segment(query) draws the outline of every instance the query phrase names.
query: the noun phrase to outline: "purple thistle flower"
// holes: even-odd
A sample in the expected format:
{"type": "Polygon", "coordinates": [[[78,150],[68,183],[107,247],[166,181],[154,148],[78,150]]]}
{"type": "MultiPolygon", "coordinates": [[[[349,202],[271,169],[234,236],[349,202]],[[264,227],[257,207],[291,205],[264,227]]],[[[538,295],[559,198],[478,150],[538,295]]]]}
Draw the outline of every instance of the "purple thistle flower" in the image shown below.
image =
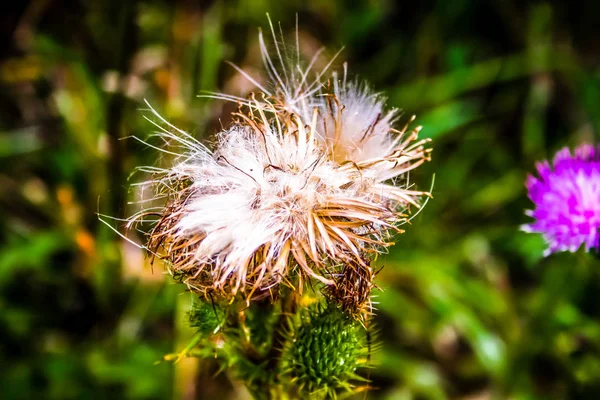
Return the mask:
{"type": "Polygon", "coordinates": [[[529,197],[535,205],[535,210],[529,210],[525,213],[535,219],[533,223],[523,226],[523,231],[541,233],[550,247],[545,252],[546,256],[553,252],[564,251],[575,252],[584,243],[587,252],[593,248],[600,251],[600,145],[596,147],[587,144],[578,147],[573,156],[568,148],[564,148],[557,152],[554,158],[552,168],[547,160],[536,164],[540,178],[531,175],[527,176],[526,185],[529,197]]]}

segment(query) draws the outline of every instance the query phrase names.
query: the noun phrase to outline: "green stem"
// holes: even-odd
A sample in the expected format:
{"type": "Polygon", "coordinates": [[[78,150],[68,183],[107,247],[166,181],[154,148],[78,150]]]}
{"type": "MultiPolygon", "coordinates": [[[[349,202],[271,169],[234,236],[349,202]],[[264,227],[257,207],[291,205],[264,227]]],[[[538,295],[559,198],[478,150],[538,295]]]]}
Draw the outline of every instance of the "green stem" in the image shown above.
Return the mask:
{"type": "Polygon", "coordinates": [[[272,335],[271,346],[268,352],[257,360],[255,356],[257,351],[251,351],[247,356],[249,360],[253,360],[254,364],[263,369],[265,373],[265,381],[256,383],[248,387],[254,398],[269,400],[276,399],[280,400],[290,398],[290,396],[285,391],[281,381],[280,382],[282,355],[284,350],[286,338],[286,329],[288,329],[290,318],[295,314],[297,307],[296,293],[289,293],[288,297],[282,295],[280,313],[277,321],[272,328],[272,335]]]}

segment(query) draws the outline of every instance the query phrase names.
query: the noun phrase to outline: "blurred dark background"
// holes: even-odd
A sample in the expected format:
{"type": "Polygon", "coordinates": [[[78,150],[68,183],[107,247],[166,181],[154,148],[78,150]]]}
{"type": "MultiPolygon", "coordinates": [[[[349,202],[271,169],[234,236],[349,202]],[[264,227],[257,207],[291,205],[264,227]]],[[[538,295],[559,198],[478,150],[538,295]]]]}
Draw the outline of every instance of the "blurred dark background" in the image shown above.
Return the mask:
{"type": "Polygon", "coordinates": [[[301,46],[307,57],[324,44],[330,56],[345,45],[339,60],[347,60],[351,71],[388,96],[390,106],[401,108],[405,118],[416,113],[424,136],[433,138],[433,161],[411,175],[420,188],[427,189],[435,172],[434,197],[387,256],[380,259],[377,327],[380,344],[371,378],[379,389],[368,393],[372,399],[592,399],[600,397],[600,262],[586,253],[561,254],[542,259],[543,239],[518,230],[530,205],[522,183],[536,161],[550,157],[558,148],[596,141],[600,122],[600,2],[446,1],[398,2],[390,1],[266,0],[198,1],[120,0],[72,1],[32,0],[0,5],[0,318],[0,399],[88,399],[245,398],[245,392],[224,373],[214,378],[214,364],[189,358],[176,364],[160,361],[165,354],[183,349],[192,333],[184,321],[192,296],[164,275],[160,264],[151,268],[143,253],[99,221],[97,212],[118,218],[128,216],[129,175],[135,166],[156,163],[156,152],[127,136],[147,137],[155,129],[143,118],[144,98],[169,121],[199,137],[211,137],[233,106],[197,97],[202,89],[244,95],[253,87],[224,61],[229,60],[260,77],[257,27],[267,28],[266,11],[293,43],[297,13],[301,46]]]}

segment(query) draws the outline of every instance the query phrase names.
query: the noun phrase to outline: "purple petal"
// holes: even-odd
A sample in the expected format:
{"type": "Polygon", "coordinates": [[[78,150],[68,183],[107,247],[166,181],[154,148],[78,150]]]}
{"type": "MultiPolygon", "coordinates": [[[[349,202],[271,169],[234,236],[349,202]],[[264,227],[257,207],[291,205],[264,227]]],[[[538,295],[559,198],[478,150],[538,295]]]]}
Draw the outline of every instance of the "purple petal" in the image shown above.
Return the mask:
{"type": "Polygon", "coordinates": [[[587,250],[600,248],[600,177],[600,146],[596,147],[585,143],[572,153],[568,148],[563,148],[556,153],[551,166],[547,161],[536,163],[539,178],[530,174],[526,179],[525,185],[529,196],[536,208],[526,213],[535,220],[530,224],[523,226],[523,230],[540,233],[543,235],[548,244],[547,254],[559,251],[575,251],[583,245],[587,250]]]}

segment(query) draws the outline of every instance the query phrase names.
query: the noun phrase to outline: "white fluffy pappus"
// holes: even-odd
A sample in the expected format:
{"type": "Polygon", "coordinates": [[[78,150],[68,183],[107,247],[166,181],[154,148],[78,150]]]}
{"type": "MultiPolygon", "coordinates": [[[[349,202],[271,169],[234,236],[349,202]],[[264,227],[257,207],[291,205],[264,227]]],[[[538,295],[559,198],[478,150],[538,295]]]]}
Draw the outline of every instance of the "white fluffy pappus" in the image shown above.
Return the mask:
{"type": "Polygon", "coordinates": [[[152,232],[149,247],[171,261],[173,272],[184,275],[186,284],[202,292],[211,291],[234,295],[240,290],[248,295],[263,294],[284,280],[291,285],[302,287],[303,277],[313,278],[332,286],[337,266],[346,263],[367,267],[365,255],[389,244],[387,231],[394,228],[407,217],[401,211],[417,192],[404,191],[378,181],[372,169],[353,163],[340,164],[328,158],[317,136],[317,110],[308,125],[298,116],[277,111],[273,106],[265,110],[261,103],[254,101],[248,108],[248,113],[239,113],[237,123],[219,134],[215,152],[196,146],[168,171],[161,180],[161,187],[186,187],[172,193],[170,203],[152,232]],[[298,266],[300,274],[293,274],[298,266]]]}
{"type": "MultiPolygon", "coordinates": [[[[373,277],[370,262],[376,254],[391,244],[391,232],[401,232],[399,226],[408,220],[407,210],[411,205],[420,208],[420,198],[430,193],[410,189],[407,173],[429,159],[430,151],[425,145],[428,140],[416,140],[420,128],[395,130],[396,110],[385,111],[383,98],[370,92],[366,86],[346,80],[346,67],[341,80],[334,72],[326,81],[324,75],[331,62],[321,72],[312,73],[311,69],[319,53],[302,70],[299,55],[297,63],[285,64],[279,46],[275,46],[281,67],[275,67],[260,34],[260,42],[264,62],[275,89],[269,91],[240,69],[235,67],[262,90],[246,99],[222,94],[214,94],[209,96],[239,103],[241,109],[234,115],[235,123],[218,134],[215,149],[210,150],[186,133],[177,129],[155,114],[169,128],[162,128],[166,141],[175,141],[179,148],[174,164],[166,170],[151,169],[157,176],[147,183],[159,197],[167,197],[167,205],[158,212],[158,220],[149,235],[148,249],[155,255],[168,260],[172,273],[198,292],[232,298],[240,293],[247,299],[276,294],[281,283],[301,290],[307,280],[314,279],[330,287],[342,304],[350,304],[349,308],[360,310],[369,297],[373,277]],[[367,282],[343,282],[350,277],[367,282]]],[[[131,218],[131,224],[149,212],[142,211],[131,218]]]]}

